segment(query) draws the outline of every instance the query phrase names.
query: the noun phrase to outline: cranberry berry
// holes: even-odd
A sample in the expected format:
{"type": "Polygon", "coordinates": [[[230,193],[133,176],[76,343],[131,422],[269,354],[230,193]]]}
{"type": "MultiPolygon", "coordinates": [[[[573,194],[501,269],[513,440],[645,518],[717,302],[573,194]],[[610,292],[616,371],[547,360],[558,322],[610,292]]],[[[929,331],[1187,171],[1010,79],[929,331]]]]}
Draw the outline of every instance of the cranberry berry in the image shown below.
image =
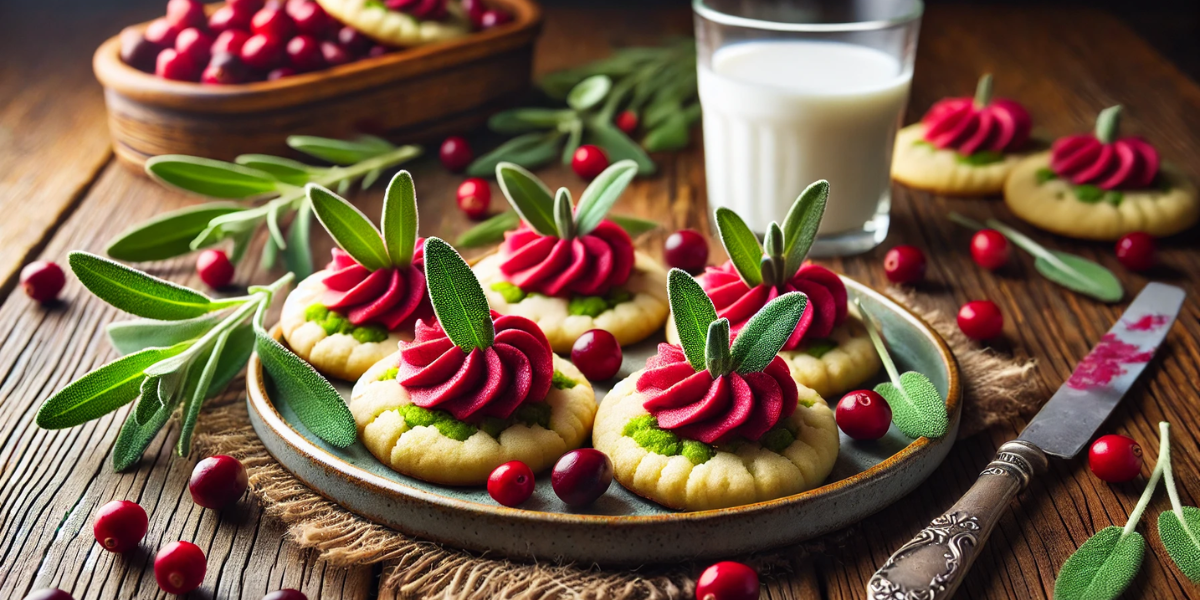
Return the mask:
{"type": "Polygon", "coordinates": [[[973,340],[985,340],[997,337],[1002,333],[1004,317],[996,304],[989,300],[978,300],[966,303],[960,309],[957,316],[957,323],[961,331],[973,340]]]}
{"type": "Polygon", "coordinates": [[[211,53],[215,56],[221,54],[240,54],[241,50],[245,43],[251,36],[248,32],[241,30],[235,30],[231,29],[220,33],[216,38],[211,48],[211,53]]]}
{"type": "Polygon", "coordinates": [[[335,66],[349,63],[353,61],[353,57],[341,46],[333,42],[325,41],[320,43],[320,48],[323,60],[330,66],[335,66]]]}
{"type": "Polygon", "coordinates": [[[211,31],[217,33],[221,33],[234,30],[248,32],[251,25],[251,20],[253,13],[238,12],[232,6],[228,4],[216,10],[208,19],[208,26],[211,31]]]}
{"type": "Polygon", "coordinates": [[[269,593],[261,599],[264,600],[308,600],[307,596],[298,590],[292,589],[281,589],[269,593]]]}
{"type": "Polygon", "coordinates": [[[136,548],[148,529],[148,518],[144,509],[136,503],[123,500],[115,500],[104,505],[97,511],[93,527],[94,538],[108,552],[122,553],[136,548]]]}
{"type": "Polygon", "coordinates": [[[528,466],[520,461],[510,461],[499,466],[489,475],[487,486],[490,496],[497,502],[505,506],[512,507],[518,506],[530,498],[533,493],[535,485],[534,475],[528,466]]]}
{"type": "Polygon", "coordinates": [[[347,25],[340,28],[337,33],[337,42],[345,51],[353,57],[361,56],[368,51],[372,44],[372,41],[360,32],[352,27],[347,25]]]}
{"type": "Polygon", "coordinates": [[[924,278],[926,270],[926,257],[919,248],[909,245],[900,245],[889,250],[885,256],[884,263],[884,268],[887,278],[894,283],[916,283],[924,278]]]}
{"type": "Polygon", "coordinates": [[[196,62],[188,55],[180,53],[171,47],[159,53],[157,59],[155,72],[157,76],[166,79],[180,81],[199,81],[200,69],[196,62]]]}
{"type": "Polygon", "coordinates": [[[1011,252],[1008,240],[998,231],[991,229],[985,229],[973,234],[970,249],[973,260],[980,266],[989,270],[997,270],[1008,262],[1011,252]]]}
{"type": "Polygon", "coordinates": [[[244,63],[252,67],[265,71],[275,68],[281,64],[285,56],[285,50],[284,45],[280,38],[262,34],[256,34],[249,37],[242,46],[240,53],[240,57],[244,63]]]}
{"type": "Polygon", "coordinates": [[[120,58],[125,64],[144,72],[153,73],[157,56],[163,47],[147,40],[142,32],[134,27],[126,27],[119,36],[120,44],[120,58]]]}
{"type": "Polygon", "coordinates": [[[74,600],[73,596],[63,590],[55,588],[44,588],[31,591],[28,595],[24,597],[24,600],[74,600]]]}
{"type": "Polygon", "coordinates": [[[304,1],[302,2],[289,2],[286,7],[286,13],[290,16],[299,32],[318,38],[323,38],[330,34],[333,24],[332,20],[320,5],[313,1],[304,1]]]}
{"type": "Polygon", "coordinates": [[[206,508],[221,509],[237,501],[247,489],[248,477],[244,466],[235,458],[225,455],[218,455],[203,459],[195,466],[189,481],[189,490],[195,503],[206,508]]]}
{"type": "Polygon", "coordinates": [[[512,18],[510,14],[504,11],[497,9],[488,9],[479,17],[479,25],[481,29],[487,30],[510,22],[512,18]]]}
{"type": "Polygon", "coordinates": [[[316,70],[324,67],[325,61],[320,48],[320,43],[312,37],[307,35],[299,35],[292,38],[286,45],[286,51],[290,65],[299,72],[316,70]]]}
{"type": "Polygon", "coordinates": [[[214,43],[213,38],[206,33],[196,28],[189,28],[180,32],[176,39],[175,48],[178,53],[188,55],[196,65],[204,65],[208,63],[211,57],[211,49],[214,43]]]}
{"type": "Polygon", "coordinates": [[[622,362],[622,350],[613,334],[603,329],[592,329],[582,334],[574,343],[571,353],[571,360],[580,371],[591,381],[600,381],[612,379],[620,369],[622,362]]]}
{"type": "Polygon", "coordinates": [[[199,587],[203,580],[206,570],[206,559],[202,550],[196,545],[186,541],[177,541],[164,546],[157,554],[154,564],[155,578],[160,588],[167,593],[176,594],[185,594],[199,587]]]}
{"type": "Polygon", "coordinates": [[[847,393],[836,405],[835,418],[838,427],[850,437],[857,440],[878,440],[888,432],[892,418],[892,411],[884,398],[873,390],[860,390],[847,393]]]}
{"type": "Polygon", "coordinates": [[[236,55],[227,53],[215,54],[201,75],[201,82],[205,84],[232,84],[241,83],[247,80],[247,70],[236,55]]]}
{"type": "Polygon", "coordinates": [[[264,0],[227,0],[226,5],[241,14],[245,14],[248,18],[262,8],[265,4],[264,0]]]}
{"type": "Polygon", "coordinates": [[[228,286],[232,281],[234,273],[234,267],[223,250],[208,249],[201,252],[198,256],[196,266],[197,272],[202,281],[211,288],[218,289],[228,286]]]}
{"type": "Polygon", "coordinates": [[[251,21],[251,32],[258,34],[263,34],[286,40],[295,33],[295,24],[282,7],[272,2],[254,14],[251,21]]]}
{"type": "Polygon", "coordinates": [[[19,279],[26,294],[32,299],[43,304],[56,301],[65,284],[65,273],[55,262],[38,260],[29,264],[22,269],[19,279]]]}
{"type": "Polygon", "coordinates": [[[181,28],[174,25],[164,18],[160,18],[153,21],[148,25],[144,33],[145,39],[164,48],[172,47],[181,28]]]}
{"type": "Polygon", "coordinates": [[[557,462],[553,470],[551,479],[552,487],[561,500],[571,507],[577,508],[589,505],[603,495],[611,483],[613,475],[613,466],[611,461],[604,453],[592,448],[581,448],[566,453],[557,462]]]}
{"type": "Polygon", "coordinates": [[[1089,466],[1092,472],[1101,480],[1111,483],[1122,483],[1130,481],[1138,476],[1141,470],[1143,460],[1140,445],[1134,440],[1126,436],[1114,434],[1109,434],[1099,438],[1094,442],[1089,451],[1089,466]]]}
{"type": "Polygon", "coordinates": [[[571,165],[573,171],[581,178],[589,181],[595,178],[609,166],[609,158],[602,148],[594,145],[586,144],[578,147],[573,154],[571,165]]]}
{"type": "Polygon", "coordinates": [[[731,561],[724,561],[715,564],[704,570],[696,582],[696,600],[758,600],[760,593],[760,585],[757,573],[747,565],[731,561]]]}
{"type": "Polygon", "coordinates": [[[470,220],[481,220],[487,216],[491,199],[490,185],[487,180],[480,178],[471,178],[464,181],[457,189],[457,206],[470,220]]]}
{"type": "Polygon", "coordinates": [[[616,116],[615,123],[618,129],[627,134],[632,134],[637,128],[639,121],[637,113],[631,110],[625,110],[616,116]]]}
{"type": "Polygon", "coordinates": [[[195,28],[202,28],[206,26],[208,20],[201,0],[169,0],[166,9],[166,20],[180,29],[195,28]]]}
{"type": "Polygon", "coordinates": [[[473,158],[473,153],[467,140],[460,136],[450,136],[445,139],[440,146],[439,155],[441,161],[445,168],[453,172],[458,172],[463,170],[469,165],[473,158]]]}
{"type": "Polygon", "coordinates": [[[482,29],[482,16],[487,12],[488,8],[482,0],[462,0],[462,7],[468,18],[472,26],[476,29],[482,29]]]}
{"type": "Polygon", "coordinates": [[[1126,268],[1136,271],[1144,271],[1150,269],[1155,264],[1155,241],[1152,236],[1144,232],[1139,231],[1127,234],[1119,239],[1116,246],[1116,255],[1118,259],[1126,268]]]}
{"type": "Polygon", "coordinates": [[[707,264],[709,250],[707,240],[700,233],[690,229],[683,229],[673,233],[665,240],[664,253],[667,264],[671,267],[678,268],[693,274],[700,272],[707,264]]]}

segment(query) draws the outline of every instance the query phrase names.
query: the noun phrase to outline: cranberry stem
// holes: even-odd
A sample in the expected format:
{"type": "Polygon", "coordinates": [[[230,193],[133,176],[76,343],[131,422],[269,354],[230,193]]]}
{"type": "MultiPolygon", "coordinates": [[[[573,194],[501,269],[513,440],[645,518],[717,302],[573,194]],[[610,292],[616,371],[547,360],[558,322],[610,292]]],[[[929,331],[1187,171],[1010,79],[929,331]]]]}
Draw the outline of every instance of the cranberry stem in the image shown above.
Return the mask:
{"type": "Polygon", "coordinates": [[[993,93],[993,78],[992,74],[988,73],[982,76],[979,80],[974,98],[974,103],[977,108],[982,108],[988,106],[991,101],[993,93]]]}
{"type": "Polygon", "coordinates": [[[1102,110],[1097,118],[1095,130],[1095,137],[1101,142],[1106,144],[1111,143],[1115,140],[1118,132],[1122,107],[1121,105],[1115,105],[1102,110]]]}
{"type": "MultiPolygon", "coordinates": [[[[1168,430],[1170,425],[1166,422],[1160,422],[1160,445],[1158,459],[1151,476],[1138,502],[1130,515],[1127,523],[1122,531],[1121,538],[1125,537],[1134,531],[1144,512],[1151,500],[1159,482],[1165,470],[1169,470],[1170,460],[1170,446],[1168,430]]],[[[1182,514],[1181,508],[1179,514],[1182,514]]]]}

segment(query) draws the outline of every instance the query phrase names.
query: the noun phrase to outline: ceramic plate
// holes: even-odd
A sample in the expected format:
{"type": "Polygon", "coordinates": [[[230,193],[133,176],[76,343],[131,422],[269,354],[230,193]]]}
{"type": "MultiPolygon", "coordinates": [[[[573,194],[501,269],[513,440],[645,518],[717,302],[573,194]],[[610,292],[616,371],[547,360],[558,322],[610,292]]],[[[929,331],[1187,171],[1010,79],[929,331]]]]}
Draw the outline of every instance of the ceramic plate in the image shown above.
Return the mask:
{"type": "MultiPolygon", "coordinates": [[[[286,404],[271,402],[271,385],[255,355],[249,363],[248,400],[251,422],[270,453],[286,468],[319,493],[363,517],[413,535],[457,547],[516,558],[611,564],[639,564],[725,557],[799,542],[858,522],[910,493],[936,469],[952,447],[959,423],[961,394],[956,364],[943,340],[923,321],[887,297],[844,277],[851,297],[857,297],[881,323],[900,369],[925,372],[947,399],[951,430],[944,438],[909,440],[893,427],[882,440],[861,443],[842,435],[840,453],[833,471],[824,486],[796,495],[735,508],[689,512],[676,512],[633,495],[614,482],[608,492],[586,511],[571,510],[554,495],[547,475],[539,475],[535,495],[518,509],[499,505],[481,488],[454,488],[425,483],[389,470],[358,443],[344,450],[331,447],[306,430],[286,404]]],[[[619,379],[643,367],[659,340],[652,339],[627,349],[619,379]]],[[[335,384],[347,399],[352,385],[344,382],[335,384]]],[[[610,385],[594,385],[600,401],[610,385]]]]}

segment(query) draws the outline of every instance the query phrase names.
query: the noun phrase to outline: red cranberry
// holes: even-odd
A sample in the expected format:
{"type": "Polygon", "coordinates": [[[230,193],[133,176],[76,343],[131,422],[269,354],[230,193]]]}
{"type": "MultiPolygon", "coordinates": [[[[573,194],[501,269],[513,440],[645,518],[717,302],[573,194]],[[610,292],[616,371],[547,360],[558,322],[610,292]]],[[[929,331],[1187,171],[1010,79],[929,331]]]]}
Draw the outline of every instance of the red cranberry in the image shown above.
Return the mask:
{"type": "Polygon", "coordinates": [[[197,257],[196,270],[202,281],[211,288],[218,289],[228,286],[232,281],[234,273],[234,267],[223,250],[208,249],[201,252],[197,257]]]}
{"type": "Polygon", "coordinates": [[[269,4],[254,14],[251,21],[251,30],[257,34],[263,34],[282,39],[286,39],[295,33],[295,25],[293,21],[281,7],[275,4],[269,4]]]}
{"type": "Polygon", "coordinates": [[[247,15],[247,19],[263,7],[265,3],[264,0],[227,0],[225,5],[230,7],[239,13],[247,15]]]}
{"type": "Polygon", "coordinates": [[[707,240],[700,233],[690,229],[684,229],[672,233],[666,240],[664,245],[666,262],[670,267],[677,268],[694,274],[704,269],[707,264],[709,251],[707,240]]]}
{"type": "Polygon", "coordinates": [[[632,134],[637,128],[639,121],[637,113],[631,110],[626,110],[618,114],[615,120],[616,126],[622,131],[627,134],[632,134]]]}
{"type": "Polygon", "coordinates": [[[343,49],[353,57],[357,57],[362,55],[368,51],[373,42],[357,30],[352,27],[347,25],[340,28],[337,33],[337,42],[343,49]]]}
{"type": "Polygon", "coordinates": [[[1008,240],[998,231],[991,229],[985,229],[973,234],[970,249],[973,260],[980,266],[989,270],[995,270],[1000,268],[1008,262],[1011,252],[1008,240]]]}
{"type": "Polygon", "coordinates": [[[26,265],[22,270],[19,278],[25,292],[30,298],[40,303],[48,303],[57,299],[65,284],[65,274],[61,267],[54,262],[38,260],[26,265]]]}
{"type": "Polygon", "coordinates": [[[757,600],[760,595],[760,586],[757,573],[747,565],[731,561],[724,561],[712,565],[703,571],[696,583],[696,600],[757,600]]]}
{"type": "Polygon", "coordinates": [[[233,30],[244,31],[248,31],[251,23],[252,13],[239,12],[229,5],[227,5],[218,9],[209,17],[208,22],[209,29],[214,32],[220,33],[233,30]]]}
{"type": "Polygon", "coordinates": [[[234,84],[241,83],[247,80],[247,70],[245,66],[236,55],[228,53],[215,54],[203,72],[201,78],[201,82],[207,84],[234,84]]]}
{"type": "Polygon", "coordinates": [[[180,53],[171,47],[162,51],[157,57],[155,74],[161,78],[180,81],[197,81],[199,77],[199,70],[196,63],[190,56],[180,53]]]}
{"type": "Polygon", "coordinates": [[[1134,440],[1124,435],[1110,434],[1099,437],[1092,445],[1089,451],[1089,466],[1092,472],[1101,480],[1111,483],[1122,483],[1130,481],[1137,477],[1141,470],[1143,459],[1141,446],[1134,440]]]}
{"type": "Polygon", "coordinates": [[[960,309],[957,316],[957,323],[960,329],[970,338],[977,340],[986,340],[999,336],[1003,328],[1003,316],[996,304],[989,300],[978,300],[966,303],[960,309]]]}
{"type": "Polygon", "coordinates": [[[232,29],[221,32],[216,38],[211,48],[211,52],[214,56],[221,54],[232,54],[236,55],[240,53],[245,43],[251,36],[248,32],[241,30],[236,30],[232,29]]]}
{"type": "Polygon", "coordinates": [[[535,484],[534,475],[528,466],[519,460],[502,464],[489,475],[487,486],[488,492],[495,501],[505,506],[514,507],[519,505],[529,499],[534,491],[535,484]]]}
{"type": "Polygon", "coordinates": [[[480,28],[487,30],[510,22],[512,18],[510,14],[504,11],[497,9],[489,9],[480,16],[479,23],[480,28]]]}
{"type": "Polygon", "coordinates": [[[835,420],[840,429],[853,439],[860,440],[876,440],[884,436],[889,428],[892,418],[892,411],[884,398],[873,390],[859,390],[847,393],[836,405],[835,420]]]}
{"type": "Polygon", "coordinates": [[[594,381],[600,381],[612,379],[620,369],[623,357],[621,348],[613,334],[603,329],[593,329],[583,333],[574,343],[571,353],[571,360],[588,379],[594,381]]]}
{"type": "Polygon", "coordinates": [[[137,546],[148,530],[148,518],[144,509],[136,503],[123,500],[116,500],[103,505],[96,513],[93,529],[95,539],[108,552],[122,553],[131,550],[137,546]]]}
{"type": "Polygon", "coordinates": [[[180,29],[195,28],[204,28],[208,20],[204,8],[203,3],[198,0],[168,0],[165,19],[180,29]]]}
{"type": "Polygon", "coordinates": [[[1116,246],[1116,255],[1118,259],[1126,268],[1136,271],[1144,271],[1149,269],[1154,265],[1156,246],[1154,238],[1147,233],[1138,231],[1127,234],[1119,239],[1116,246]]]}
{"type": "Polygon", "coordinates": [[[308,71],[320,69],[324,66],[325,61],[321,51],[319,42],[311,36],[305,35],[298,35],[290,40],[285,48],[291,65],[298,71],[308,71]]]}
{"type": "Polygon", "coordinates": [[[144,33],[145,39],[164,48],[168,48],[173,46],[177,36],[181,29],[168,21],[164,17],[153,21],[148,25],[144,33]]]}
{"type": "Polygon", "coordinates": [[[185,541],[177,541],[164,546],[157,554],[154,564],[155,577],[159,587],[167,593],[176,594],[185,594],[199,587],[203,580],[206,570],[206,561],[203,551],[195,544],[185,541]]]}
{"type": "Polygon", "coordinates": [[[290,67],[282,67],[271,70],[266,76],[266,81],[275,81],[284,78],[293,76],[297,74],[296,70],[290,67]]]}
{"type": "Polygon", "coordinates": [[[445,168],[453,172],[458,172],[463,170],[469,165],[473,158],[473,153],[466,139],[460,136],[449,136],[441,144],[439,153],[440,159],[445,168]]]}
{"type": "Polygon", "coordinates": [[[889,280],[895,283],[914,283],[923,279],[926,271],[926,260],[924,254],[919,248],[909,245],[900,245],[889,250],[885,256],[884,263],[885,274],[889,280]]]}
{"type": "Polygon", "coordinates": [[[371,47],[367,52],[366,56],[370,58],[377,58],[381,56],[385,55],[391,52],[393,50],[389,47],[384,45],[376,44],[371,47]]]}
{"type": "Polygon", "coordinates": [[[320,5],[312,1],[289,2],[286,7],[286,12],[292,19],[296,27],[301,33],[322,39],[329,34],[333,24],[332,20],[320,5]]]}
{"type": "Polygon", "coordinates": [[[481,220],[487,216],[491,199],[491,192],[489,182],[481,178],[471,178],[464,181],[457,189],[457,204],[460,210],[471,220],[481,220]]]}
{"type": "Polygon", "coordinates": [[[462,7],[473,27],[477,29],[482,27],[481,21],[483,15],[488,9],[482,0],[462,0],[462,7]]]}
{"type": "Polygon", "coordinates": [[[585,180],[592,180],[609,166],[609,160],[604,150],[594,145],[586,144],[578,147],[572,157],[571,167],[578,176],[585,180]]]}
{"type": "Polygon", "coordinates": [[[244,43],[240,52],[240,57],[245,64],[264,71],[275,68],[283,61],[285,54],[284,43],[278,38],[262,34],[256,34],[249,37],[244,43]]]}
{"type": "Polygon", "coordinates": [[[199,461],[193,471],[189,481],[189,490],[195,503],[206,508],[220,509],[237,501],[247,489],[248,477],[244,466],[235,458],[225,455],[217,455],[199,461]]]}
{"type": "Polygon", "coordinates": [[[164,47],[147,40],[142,32],[134,27],[127,27],[120,33],[120,58],[125,64],[144,72],[153,73],[157,55],[164,47]]]}
{"type": "Polygon", "coordinates": [[[298,590],[292,589],[283,589],[271,592],[264,596],[262,600],[308,600],[307,596],[298,590]]]}
{"type": "Polygon", "coordinates": [[[24,597],[24,600],[74,600],[73,596],[63,590],[55,588],[44,588],[31,591],[28,595],[24,597]]]}
{"type": "Polygon", "coordinates": [[[349,63],[354,59],[344,48],[333,42],[325,41],[320,43],[320,50],[324,61],[331,66],[335,66],[349,63]]]}
{"type": "Polygon", "coordinates": [[[604,453],[592,448],[581,448],[566,453],[557,462],[553,470],[551,479],[552,487],[561,500],[571,507],[583,507],[592,503],[605,493],[611,483],[613,475],[613,466],[611,461],[604,453]]]}
{"type": "Polygon", "coordinates": [[[214,41],[212,37],[196,28],[188,28],[179,33],[176,39],[175,48],[177,52],[188,55],[196,65],[203,65],[209,62],[214,41]]]}

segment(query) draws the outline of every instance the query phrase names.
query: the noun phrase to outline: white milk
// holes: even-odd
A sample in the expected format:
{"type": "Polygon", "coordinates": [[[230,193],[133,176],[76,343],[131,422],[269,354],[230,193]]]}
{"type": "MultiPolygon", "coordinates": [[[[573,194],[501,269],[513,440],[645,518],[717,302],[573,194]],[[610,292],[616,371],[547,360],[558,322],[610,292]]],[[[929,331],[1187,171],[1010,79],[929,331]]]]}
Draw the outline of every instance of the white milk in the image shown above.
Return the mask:
{"type": "Polygon", "coordinates": [[[890,55],[871,48],[843,43],[803,41],[740,42],[717,50],[712,57],[712,67],[699,66],[699,94],[702,102],[708,193],[712,205],[729,207],[744,217],[752,229],[762,234],[771,220],[782,221],[793,201],[807,185],[819,179],[829,179],[831,191],[820,233],[824,235],[860,230],[877,213],[881,200],[889,198],[889,171],[895,132],[909,92],[911,72],[890,55]]]}

